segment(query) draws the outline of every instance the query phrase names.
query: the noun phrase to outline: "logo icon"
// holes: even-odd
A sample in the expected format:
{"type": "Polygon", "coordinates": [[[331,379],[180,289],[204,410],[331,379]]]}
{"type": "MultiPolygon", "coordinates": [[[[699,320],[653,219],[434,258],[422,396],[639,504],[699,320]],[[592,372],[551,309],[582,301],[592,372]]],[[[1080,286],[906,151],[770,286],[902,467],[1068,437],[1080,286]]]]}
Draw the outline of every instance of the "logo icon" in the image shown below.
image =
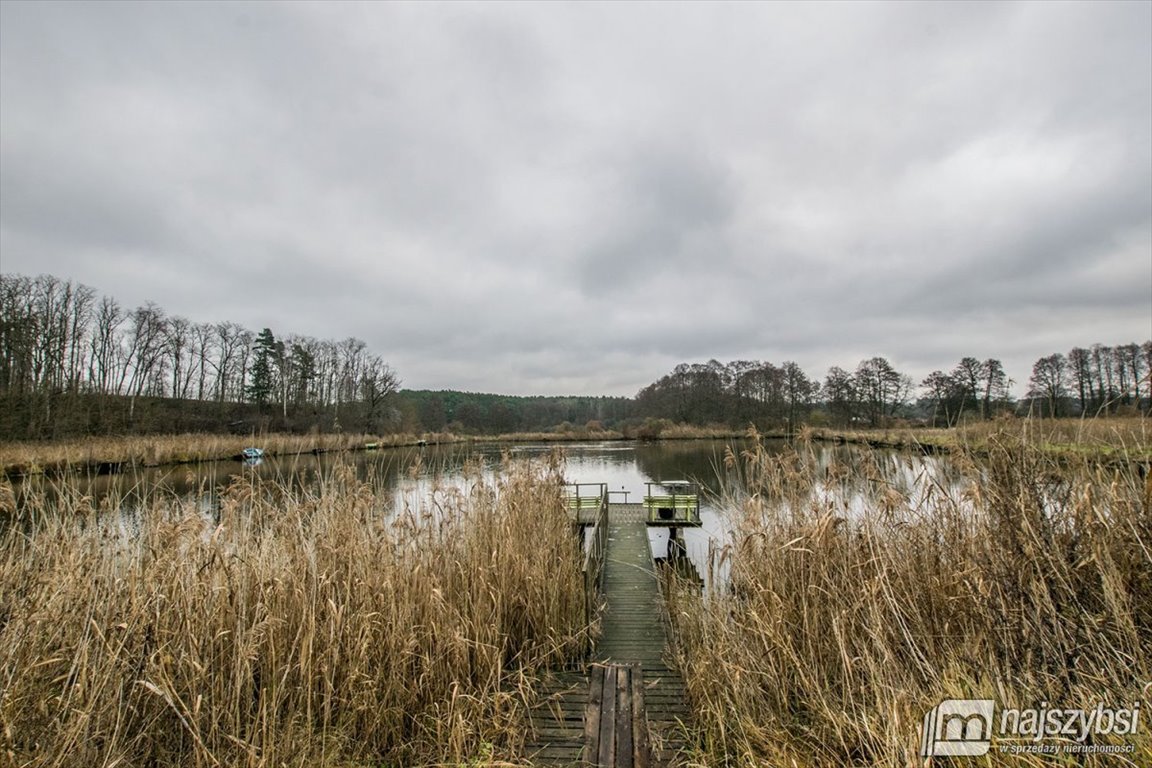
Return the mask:
{"type": "Polygon", "coordinates": [[[929,711],[923,719],[920,756],[978,756],[986,754],[990,749],[994,712],[994,701],[990,699],[978,700],[946,700],[929,711]]]}

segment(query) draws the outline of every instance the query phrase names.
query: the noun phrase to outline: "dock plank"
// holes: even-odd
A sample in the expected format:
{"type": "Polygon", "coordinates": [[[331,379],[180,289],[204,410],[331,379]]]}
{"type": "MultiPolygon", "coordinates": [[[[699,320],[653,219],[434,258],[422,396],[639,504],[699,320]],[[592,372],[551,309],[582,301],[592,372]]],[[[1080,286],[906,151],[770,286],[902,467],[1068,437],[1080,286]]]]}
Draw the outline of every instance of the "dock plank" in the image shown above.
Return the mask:
{"type": "Polygon", "coordinates": [[[660,754],[651,754],[649,765],[657,766],[675,765],[675,755],[684,747],[683,724],[690,718],[682,678],[665,660],[668,643],[664,604],[650,547],[642,505],[613,505],[609,507],[608,544],[603,576],[605,603],[601,631],[594,653],[597,662],[637,665],[640,670],[641,697],[631,696],[635,716],[643,718],[647,727],[632,730],[634,734],[642,732],[647,746],[657,742],[662,748],[660,754]]]}
{"type": "Polygon", "coordinates": [[[534,734],[529,740],[528,756],[536,766],[636,766],[640,768],[669,768],[678,765],[685,743],[685,729],[691,718],[682,676],[666,662],[668,643],[665,607],[648,539],[645,508],[639,504],[610,504],[608,510],[608,534],[602,577],[603,605],[600,634],[587,675],[562,675],[547,692],[547,708],[541,708],[534,721],[534,734]]]}

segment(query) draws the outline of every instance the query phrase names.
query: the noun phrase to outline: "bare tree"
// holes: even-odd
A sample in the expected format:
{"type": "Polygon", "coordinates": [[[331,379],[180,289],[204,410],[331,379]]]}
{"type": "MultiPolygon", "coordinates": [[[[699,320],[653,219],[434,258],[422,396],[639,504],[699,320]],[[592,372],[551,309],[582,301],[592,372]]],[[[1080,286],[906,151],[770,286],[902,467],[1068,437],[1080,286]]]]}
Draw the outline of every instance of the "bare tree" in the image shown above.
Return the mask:
{"type": "Polygon", "coordinates": [[[188,391],[192,365],[190,358],[191,330],[191,323],[183,317],[174,316],[169,318],[164,328],[164,346],[171,375],[170,395],[175,398],[186,398],[188,391]]]}
{"type": "Polygon", "coordinates": [[[1114,362],[1120,380],[1121,396],[1121,401],[1126,405],[1134,403],[1139,404],[1141,383],[1143,367],[1139,344],[1134,343],[1127,343],[1113,348],[1114,362]]]}
{"type": "Polygon", "coordinates": [[[143,306],[137,308],[129,318],[127,353],[128,363],[123,374],[128,377],[129,413],[129,420],[134,418],[136,400],[145,392],[146,387],[160,381],[166,347],[166,320],[161,309],[150,301],[143,306]]]}
{"type": "Polygon", "coordinates": [[[93,288],[78,283],[71,292],[71,317],[68,340],[67,388],[74,394],[79,393],[84,376],[89,328],[92,318],[92,310],[96,295],[93,288]]]}
{"type": "Polygon", "coordinates": [[[818,389],[818,385],[809,379],[797,363],[788,360],[780,367],[783,381],[783,388],[788,408],[788,421],[790,427],[796,424],[798,416],[803,412],[807,411],[818,389]]]}
{"type": "Polygon", "coordinates": [[[981,375],[981,362],[974,357],[963,357],[951,373],[951,377],[955,388],[960,397],[960,405],[961,413],[970,411],[978,413],[980,400],[979,396],[981,375]]]}
{"type": "Polygon", "coordinates": [[[953,401],[956,397],[958,387],[951,376],[939,370],[934,370],[922,381],[921,386],[927,393],[926,400],[932,405],[932,425],[937,424],[942,414],[946,426],[952,426],[957,416],[953,401]]]}
{"type": "Polygon", "coordinates": [[[1080,411],[1083,415],[1088,412],[1091,402],[1095,401],[1095,395],[1093,389],[1093,379],[1092,356],[1089,350],[1081,347],[1074,347],[1067,356],[1068,370],[1071,383],[1078,396],[1080,411]]]}
{"type": "Polygon", "coordinates": [[[399,390],[400,380],[394,371],[377,355],[372,355],[364,360],[360,373],[360,393],[366,409],[365,426],[367,431],[381,432],[381,409],[387,398],[399,390]]]}
{"type": "Polygon", "coordinates": [[[253,357],[255,334],[247,329],[242,329],[237,340],[237,379],[235,383],[234,397],[236,401],[244,401],[249,373],[249,368],[253,357]]]}
{"type": "Polygon", "coordinates": [[[1141,354],[1143,361],[1144,379],[1147,389],[1147,394],[1149,402],[1149,410],[1152,411],[1152,340],[1144,342],[1141,346],[1141,354]]]}
{"type": "Polygon", "coordinates": [[[989,358],[981,364],[980,373],[983,390],[981,404],[981,411],[983,418],[992,418],[994,404],[1007,402],[1009,398],[1009,391],[1012,381],[1007,375],[1000,360],[989,358]]]}
{"type": "MultiPolygon", "coordinates": [[[[241,326],[230,322],[223,322],[215,325],[217,356],[212,365],[216,373],[217,400],[222,403],[234,391],[232,382],[239,368],[239,359],[242,346],[246,346],[245,331],[241,326]]],[[[242,390],[243,382],[239,385],[242,390]]]]}
{"type": "Polygon", "coordinates": [[[1110,347],[1098,343],[1091,346],[1091,357],[1094,376],[1098,386],[1099,396],[1099,402],[1098,409],[1107,412],[1114,408],[1117,397],[1115,388],[1112,351],[1110,347]]]}
{"type": "Polygon", "coordinates": [[[1046,403],[1049,415],[1056,416],[1062,415],[1062,401],[1066,394],[1067,360],[1062,354],[1057,353],[1042,358],[1035,363],[1030,381],[1030,396],[1041,400],[1046,403]]]}
{"type": "Polygon", "coordinates": [[[1124,403],[1133,403],[1138,407],[1141,399],[1141,389],[1142,381],[1145,375],[1145,368],[1140,345],[1132,342],[1115,347],[1115,352],[1117,356],[1117,365],[1125,371],[1125,379],[1126,383],[1124,397],[1124,403]]]}
{"type": "Polygon", "coordinates": [[[894,415],[897,408],[905,402],[913,384],[908,376],[898,373],[884,357],[874,357],[863,361],[859,364],[853,377],[858,401],[870,423],[875,426],[881,424],[894,415]]]}
{"type": "Polygon", "coordinates": [[[187,378],[189,384],[194,377],[197,383],[196,399],[203,401],[212,390],[208,386],[208,367],[214,367],[214,362],[210,358],[214,346],[215,328],[211,323],[198,323],[191,326],[189,334],[189,347],[190,367],[187,378]]]}
{"type": "Polygon", "coordinates": [[[311,337],[290,336],[287,345],[290,349],[288,367],[290,375],[289,395],[293,403],[298,406],[314,402],[322,404],[321,395],[317,389],[318,369],[318,359],[321,354],[321,342],[311,337]]]}
{"type": "Polygon", "coordinates": [[[90,342],[89,385],[102,395],[112,394],[114,384],[120,377],[117,367],[120,356],[118,352],[119,340],[118,331],[126,317],[115,299],[105,296],[101,300],[96,310],[93,332],[90,342]]]}
{"type": "Polygon", "coordinates": [[[29,278],[13,275],[0,275],[0,389],[22,397],[34,390],[32,357],[34,349],[38,342],[38,337],[33,298],[32,282],[29,278]]]}
{"type": "Polygon", "coordinates": [[[833,366],[828,372],[824,382],[823,391],[826,405],[830,413],[846,423],[855,418],[859,400],[855,379],[849,372],[838,366],[833,366]]]}

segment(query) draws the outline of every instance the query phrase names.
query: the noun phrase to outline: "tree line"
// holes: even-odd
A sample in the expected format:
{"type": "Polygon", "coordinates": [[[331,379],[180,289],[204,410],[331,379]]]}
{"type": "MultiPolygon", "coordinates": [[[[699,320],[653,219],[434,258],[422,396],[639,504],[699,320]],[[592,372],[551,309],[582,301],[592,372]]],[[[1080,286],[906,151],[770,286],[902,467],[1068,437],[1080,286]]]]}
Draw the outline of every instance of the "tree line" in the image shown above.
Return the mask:
{"type": "Polygon", "coordinates": [[[1034,364],[1029,382],[1029,395],[1035,408],[1053,416],[1106,414],[1141,408],[1142,404],[1152,400],[1152,340],[1141,344],[1129,343],[1112,346],[1095,344],[1088,348],[1075,347],[1066,354],[1056,353],[1041,358],[1034,364]]]}
{"type": "Polygon", "coordinates": [[[751,424],[770,429],[803,423],[882,424],[896,417],[906,405],[913,386],[910,377],[898,371],[885,357],[873,357],[861,361],[852,372],[834,365],[822,382],[808,375],[794,360],[778,364],[754,360],[739,360],[723,363],[714,359],[702,364],[680,364],[669,373],[641,390],[636,397],[636,415],[698,425],[723,424],[733,427],[751,424]]]}
{"type": "Polygon", "coordinates": [[[949,371],[935,370],[917,385],[883,356],[866,358],[850,370],[833,365],[822,380],[808,375],[796,362],[747,361],[682,363],[631,397],[517,397],[449,391],[401,391],[398,375],[360,339],[322,339],[294,334],[279,336],[266,327],[257,334],[233,322],[196,322],[167,313],[151,301],[130,310],[90,287],[54,277],[0,274],[0,435],[10,439],[110,433],[273,429],[290,431],[351,429],[373,433],[441,431],[481,434],[605,427],[632,433],[645,421],[660,420],[699,425],[757,426],[770,429],[803,423],[880,426],[903,420],[949,427],[965,419],[986,419],[1007,411],[1062,416],[1147,412],[1152,404],[1152,341],[1081,347],[1039,358],[1033,367],[1024,400],[1011,398],[1012,381],[999,359],[964,357],[949,371]]]}
{"type": "Polygon", "coordinates": [[[779,366],[768,362],[741,360],[723,363],[714,359],[705,363],[679,364],[668,374],[640,390],[636,397],[636,414],[643,417],[662,418],[690,424],[763,424],[801,421],[808,415],[817,399],[820,388],[795,362],[786,362],[779,366]]]}
{"type": "Polygon", "coordinates": [[[459,434],[504,434],[519,432],[596,430],[608,426],[620,426],[634,415],[633,398],[592,396],[576,397],[512,396],[454,391],[420,391],[404,390],[398,399],[406,422],[415,425],[413,431],[446,431],[459,434]]]}
{"type": "Polygon", "coordinates": [[[953,426],[964,417],[986,419],[997,413],[1013,407],[1010,391],[1012,381],[1007,375],[1000,360],[992,358],[981,361],[974,357],[965,357],[948,373],[936,369],[922,381],[921,385],[924,395],[920,402],[931,408],[931,420],[934,425],[953,426]]]}
{"type": "Polygon", "coordinates": [[[806,374],[794,361],[781,363],[740,360],[730,362],[684,363],[637,393],[633,418],[661,419],[698,425],[723,424],[734,427],[751,424],[770,429],[803,423],[849,426],[885,426],[900,420],[937,426],[952,426],[964,420],[989,419],[1004,412],[1062,416],[1148,412],[1152,405],[1152,341],[1107,346],[1099,344],[1041,358],[1034,365],[1026,397],[1018,402],[1010,395],[1013,383],[1000,359],[965,356],[950,371],[934,370],[916,386],[911,377],[895,368],[887,358],[879,356],[864,359],[852,370],[833,365],[822,381],[806,374]]]}
{"type": "Polygon", "coordinates": [[[360,339],[331,340],[291,334],[278,339],[269,328],[255,333],[234,322],[197,322],[167,313],[152,301],[131,309],[85,285],[47,275],[35,277],[0,273],[0,400],[5,408],[1,433],[14,437],[54,437],[69,434],[168,430],[175,410],[184,416],[185,427],[199,428],[238,416],[249,428],[256,419],[264,428],[385,430],[397,415],[384,405],[400,384],[395,372],[360,339]],[[140,413],[141,402],[147,402],[147,414],[140,413]]]}

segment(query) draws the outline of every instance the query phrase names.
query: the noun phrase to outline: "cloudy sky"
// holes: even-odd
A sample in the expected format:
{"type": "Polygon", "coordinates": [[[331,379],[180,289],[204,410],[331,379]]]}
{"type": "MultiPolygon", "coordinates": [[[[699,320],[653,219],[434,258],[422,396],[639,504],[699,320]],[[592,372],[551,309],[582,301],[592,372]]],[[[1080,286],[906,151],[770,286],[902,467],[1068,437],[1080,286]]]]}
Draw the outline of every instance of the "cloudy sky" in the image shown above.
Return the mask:
{"type": "Polygon", "coordinates": [[[0,2],[0,269],[76,279],[133,307],[147,300],[196,321],[233,321],[283,334],[363,338],[397,369],[406,386],[532,394],[631,394],[681,362],[736,359],[797,360],[812,376],[880,354],[917,379],[966,355],[1001,358],[1021,383],[1037,357],[1075,346],[1152,338],[1152,3],[600,4],[20,3],[0,2]]]}

